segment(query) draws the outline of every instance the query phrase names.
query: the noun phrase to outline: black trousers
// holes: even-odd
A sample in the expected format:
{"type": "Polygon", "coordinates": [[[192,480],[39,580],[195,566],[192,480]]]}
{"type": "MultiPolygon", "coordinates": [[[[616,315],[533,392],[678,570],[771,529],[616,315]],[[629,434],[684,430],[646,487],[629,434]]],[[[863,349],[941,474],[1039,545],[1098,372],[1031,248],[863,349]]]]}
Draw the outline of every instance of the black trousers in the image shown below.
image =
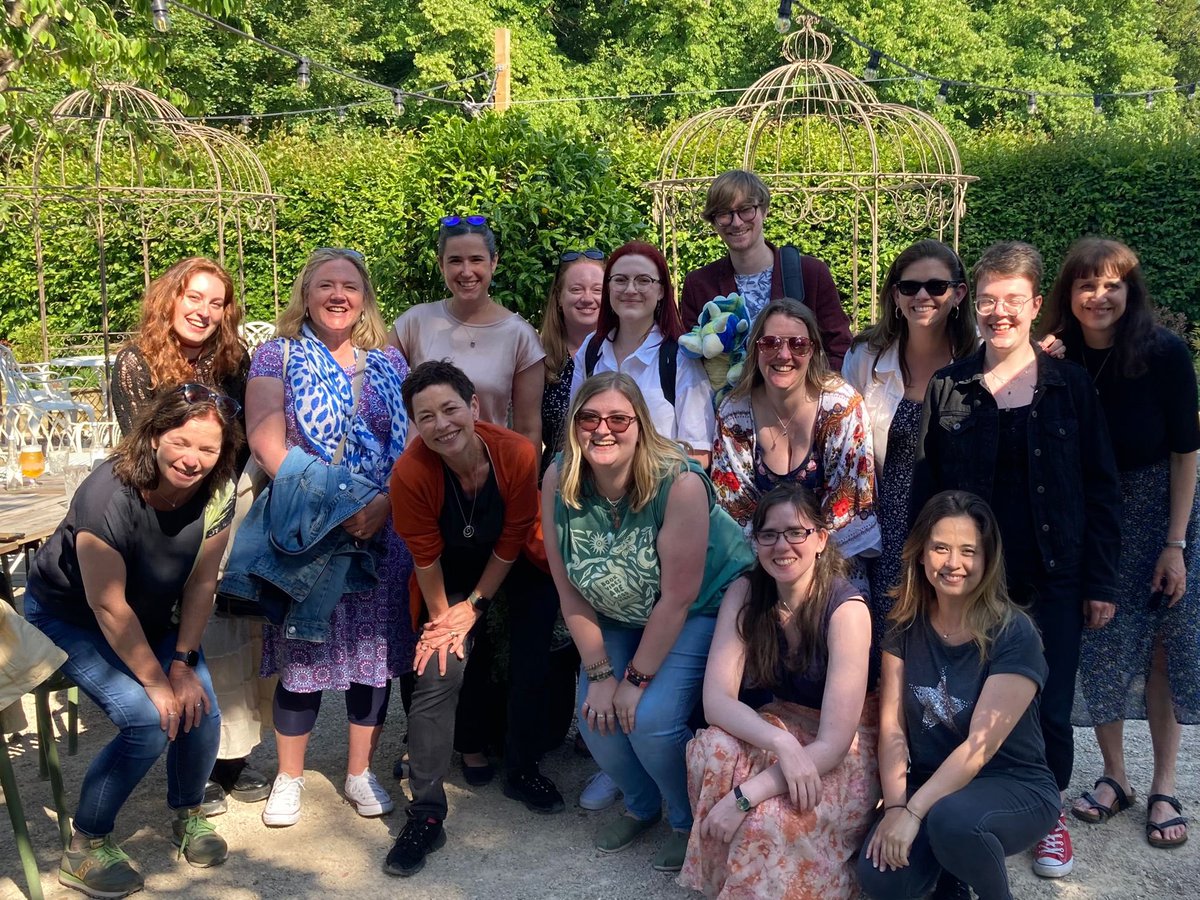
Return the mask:
{"type": "Polygon", "coordinates": [[[858,859],[857,872],[861,888],[873,900],[907,900],[924,897],[933,891],[944,869],[971,887],[980,900],[1011,900],[1004,858],[1029,848],[1049,831],[1059,815],[1059,802],[1043,786],[1040,790],[1014,778],[999,776],[979,776],[965,787],[932,805],[912,846],[907,867],[886,872],[875,869],[865,851],[879,823],[873,827],[858,859]]]}

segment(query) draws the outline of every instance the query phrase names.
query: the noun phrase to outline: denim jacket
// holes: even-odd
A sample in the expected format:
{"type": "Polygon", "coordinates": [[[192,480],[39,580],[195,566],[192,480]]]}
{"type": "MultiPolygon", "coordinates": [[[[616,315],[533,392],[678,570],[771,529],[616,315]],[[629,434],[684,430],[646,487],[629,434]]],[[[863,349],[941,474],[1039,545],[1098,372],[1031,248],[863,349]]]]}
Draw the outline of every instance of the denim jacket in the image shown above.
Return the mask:
{"type": "MultiPolygon", "coordinates": [[[[1037,379],[1029,416],[1029,502],[1042,564],[1048,572],[1080,572],[1081,599],[1118,602],[1117,569],[1120,550],[1121,489],[1105,418],[1095,390],[1085,369],[1073,363],[1055,359],[1037,349],[1037,379]]],[[[935,373],[927,390],[917,448],[910,509],[910,523],[931,495],[947,488],[971,491],[989,502],[1006,484],[996,471],[999,436],[999,412],[995,399],[983,384],[983,347],[978,352],[935,373]]]]}
{"type": "Polygon", "coordinates": [[[329,639],[331,613],[343,594],[368,590],[378,583],[373,556],[365,544],[354,539],[340,524],[367,505],[380,491],[371,481],[353,473],[345,466],[326,464],[294,446],[288,453],[268,488],[260,493],[238,529],[219,592],[261,604],[268,619],[282,626],[285,638],[321,643],[329,639]]]}

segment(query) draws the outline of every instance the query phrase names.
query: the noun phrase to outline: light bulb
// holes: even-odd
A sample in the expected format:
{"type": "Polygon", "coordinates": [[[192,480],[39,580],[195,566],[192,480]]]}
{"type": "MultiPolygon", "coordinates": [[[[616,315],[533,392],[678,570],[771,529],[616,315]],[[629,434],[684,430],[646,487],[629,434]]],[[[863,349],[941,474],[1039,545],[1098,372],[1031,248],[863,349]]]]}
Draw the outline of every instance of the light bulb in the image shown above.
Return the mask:
{"type": "Polygon", "coordinates": [[[873,49],[870,54],[869,60],[864,72],[864,79],[868,81],[873,81],[878,77],[880,64],[882,56],[881,51],[873,49]]]}
{"type": "Polygon", "coordinates": [[[1032,116],[1036,114],[1038,110],[1036,94],[1030,93],[1028,97],[1027,110],[1028,114],[1032,116]]]}
{"type": "Polygon", "coordinates": [[[1146,110],[1153,109],[1154,105],[1154,95],[1151,93],[1147,93],[1145,99],[1146,110]]]}
{"type": "Polygon", "coordinates": [[[406,110],[404,99],[404,94],[399,91],[394,92],[393,100],[395,112],[397,116],[402,116],[406,110]]]}
{"type": "Polygon", "coordinates": [[[243,117],[240,122],[239,129],[243,135],[247,135],[251,132],[250,117],[243,117]]]}
{"type": "Polygon", "coordinates": [[[151,7],[154,28],[158,31],[164,33],[168,32],[170,25],[166,0],[152,0],[151,7]]]}
{"type": "Polygon", "coordinates": [[[780,0],[778,8],[776,27],[779,33],[785,33],[790,29],[791,23],[793,0],[780,0]]]}
{"type": "Polygon", "coordinates": [[[336,114],[337,122],[340,124],[345,122],[347,117],[347,112],[345,107],[339,107],[336,114]]]}
{"type": "Polygon", "coordinates": [[[949,86],[948,82],[942,81],[934,101],[939,105],[944,105],[947,101],[949,86]]]}
{"type": "Polygon", "coordinates": [[[310,83],[310,61],[305,57],[301,57],[298,61],[296,76],[296,83],[298,88],[303,91],[309,87],[310,83]]]}
{"type": "Polygon", "coordinates": [[[1099,115],[1103,113],[1103,109],[1102,96],[1099,94],[1094,94],[1093,99],[1094,114],[1099,115]]]}

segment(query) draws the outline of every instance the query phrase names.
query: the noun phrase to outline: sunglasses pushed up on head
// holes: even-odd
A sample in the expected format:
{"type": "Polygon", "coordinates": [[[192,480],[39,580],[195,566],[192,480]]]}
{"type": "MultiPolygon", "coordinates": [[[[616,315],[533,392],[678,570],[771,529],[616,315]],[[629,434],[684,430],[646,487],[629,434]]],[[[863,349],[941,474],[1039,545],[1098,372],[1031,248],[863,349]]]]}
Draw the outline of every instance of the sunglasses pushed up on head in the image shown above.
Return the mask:
{"type": "Polygon", "coordinates": [[[175,391],[182,395],[186,403],[191,404],[211,402],[223,418],[230,420],[236,417],[240,413],[242,406],[237,400],[200,383],[189,382],[182,384],[175,391]]]}

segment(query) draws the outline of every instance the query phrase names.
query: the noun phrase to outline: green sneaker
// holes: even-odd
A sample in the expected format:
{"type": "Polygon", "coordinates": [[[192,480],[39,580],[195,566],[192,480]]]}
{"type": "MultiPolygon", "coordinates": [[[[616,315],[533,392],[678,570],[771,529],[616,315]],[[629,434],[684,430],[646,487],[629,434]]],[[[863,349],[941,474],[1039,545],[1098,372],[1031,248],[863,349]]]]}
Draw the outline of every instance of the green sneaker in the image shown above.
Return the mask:
{"type": "Polygon", "coordinates": [[[653,869],[663,872],[676,872],[681,871],[686,855],[690,832],[682,832],[673,830],[665,843],[656,855],[652,864],[653,869]]]}
{"type": "Polygon", "coordinates": [[[200,807],[178,810],[172,824],[173,840],[181,855],[193,866],[202,868],[217,865],[224,862],[228,855],[228,847],[226,841],[218,835],[200,807]]]}
{"type": "Polygon", "coordinates": [[[648,820],[642,820],[635,818],[628,814],[624,814],[602,828],[596,835],[595,848],[605,853],[616,853],[622,851],[628,847],[642,834],[658,823],[661,819],[661,810],[648,820]]]}
{"type": "Polygon", "coordinates": [[[145,887],[143,878],[131,865],[130,858],[115,842],[110,835],[90,839],[86,848],[81,850],[66,849],[61,859],[58,878],[60,884],[80,891],[92,897],[103,898],[120,898],[141,890],[145,887]]]}

